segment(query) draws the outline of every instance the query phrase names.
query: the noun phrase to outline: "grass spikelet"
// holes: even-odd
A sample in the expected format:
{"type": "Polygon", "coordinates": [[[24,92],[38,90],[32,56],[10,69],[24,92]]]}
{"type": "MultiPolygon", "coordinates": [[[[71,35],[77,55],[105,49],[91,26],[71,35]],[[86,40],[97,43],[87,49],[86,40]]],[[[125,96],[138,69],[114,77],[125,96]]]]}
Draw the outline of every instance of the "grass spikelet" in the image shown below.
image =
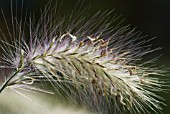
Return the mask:
{"type": "MultiPolygon", "coordinates": [[[[1,86],[0,93],[7,87],[19,90],[25,90],[52,93],[44,88],[46,83],[51,84],[54,89],[52,92],[59,94],[65,99],[77,105],[87,106],[92,112],[96,112],[104,114],[125,114],[128,110],[132,114],[142,114],[149,113],[148,108],[156,113],[163,108],[159,105],[164,104],[159,100],[163,99],[154,92],[163,91],[162,87],[165,81],[161,81],[158,76],[163,75],[164,69],[153,66],[156,59],[144,62],[142,62],[143,56],[158,49],[151,50],[149,46],[144,45],[151,40],[145,41],[144,39],[140,34],[140,32],[136,32],[128,26],[121,27],[119,24],[112,26],[118,18],[113,18],[109,16],[112,11],[99,12],[90,18],[87,17],[85,11],[75,13],[75,11],[63,18],[58,17],[58,13],[56,8],[50,8],[50,2],[42,13],[38,23],[34,22],[34,16],[30,15],[29,23],[26,16],[24,20],[17,21],[13,15],[12,18],[12,30],[8,29],[10,28],[4,17],[8,32],[9,32],[7,36],[11,37],[12,43],[9,43],[3,40],[1,46],[4,51],[4,54],[1,58],[2,69],[10,71],[8,74],[7,78],[1,86]]],[[[4,40],[6,37],[1,30],[1,36],[4,40]]]]}

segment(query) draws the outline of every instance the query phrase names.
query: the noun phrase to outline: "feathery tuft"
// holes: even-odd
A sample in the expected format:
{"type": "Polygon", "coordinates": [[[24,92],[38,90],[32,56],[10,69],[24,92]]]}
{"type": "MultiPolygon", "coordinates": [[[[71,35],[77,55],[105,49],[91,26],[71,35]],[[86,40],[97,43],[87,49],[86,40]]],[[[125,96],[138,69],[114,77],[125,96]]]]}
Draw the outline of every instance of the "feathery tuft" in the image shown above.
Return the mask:
{"type": "MultiPolygon", "coordinates": [[[[89,108],[92,112],[96,112],[104,114],[123,114],[129,110],[133,114],[140,114],[149,113],[148,108],[149,108],[157,113],[157,110],[161,110],[160,104],[163,104],[160,100],[161,98],[154,93],[157,91],[163,91],[161,87],[163,83],[157,76],[163,74],[165,71],[154,66],[152,67],[154,59],[146,62],[141,61],[143,56],[153,51],[149,47],[144,45],[149,41],[144,41],[143,37],[140,36],[140,32],[136,32],[128,26],[120,27],[119,25],[111,26],[118,18],[112,18],[109,16],[111,12],[107,11],[98,13],[89,19],[85,15],[85,11],[76,13],[74,12],[69,15],[65,18],[59,19],[61,18],[55,16],[57,13],[56,9],[50,9],[50,4],[42,13],[40,18],[37,24],[34,24],[33,20],[30,15],[30,22],[22,21],[19,22],[12,17],[13,30],[9,35],[13,41],[10,45],[7,41],[3,41],[2,48],[4,50],[4,54],[2,58],[2,69],[7,69],[11,71],[2,86],[0,92],[7,87],[19,90],[20,89],[43,92],[52,93],[43,88],[45,83],[50,83],[55,88],[54,93],[60,94],[69,101],[78,105],[80,104],[89,108]],[[30,39],[28,44],[25,39],[30,39]]],[[[3,39],[5,39],[5,35],[1,31],[3,39]]]]}

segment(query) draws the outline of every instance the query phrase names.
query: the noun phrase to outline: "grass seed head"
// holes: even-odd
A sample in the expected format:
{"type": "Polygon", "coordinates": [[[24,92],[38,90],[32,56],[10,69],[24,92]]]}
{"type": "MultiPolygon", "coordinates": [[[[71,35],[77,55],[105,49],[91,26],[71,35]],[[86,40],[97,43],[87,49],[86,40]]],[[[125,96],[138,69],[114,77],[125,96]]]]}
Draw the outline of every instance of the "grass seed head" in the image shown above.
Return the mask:
{"type": "MultiPolygon", "coordinates": [[[[131,29],[127,26],[120,27],[119,25],[111,26],[117,19],[109,16],[112,13],[108,11],[103,12],[99,12],[90,18],[87,18],[85,11],[70,14],[64,18],[60,19],[57,14],[57,9],[50,8],[49,4],[45,9],[36,25],[33,21],[31,14],[30,16],[29,23],[25,21],[17,22],[12,15],[12,18],[13,31],[8,33],[12,40],[14,41],[10,44],[4,41],[1,47],[4,51],[4,55],[2,57],[2,69],[11,69],[8,77],[2,85],[0,92],[7,87],[8,87],[18,90],[20,89],[51,93],[43,88],[45,83],[50,83],[57,93],[60,94],[69,101],[78,104],[88,107],[92,112],[100,112],[104,114],[123,114],[127,111],[136,114],[149,113],[148,107],[157,113],[157,110],[161,110],[160,104],[162,104],[160,100],[161,98],[154,92],[162,91],[161,87],[163,83],[157,76],[163,74],[164,70],[154,66],[152,67],[154,59],[149,61],[143,62],[141,57],[153,51],[155,51],[144,45],[150,41],[144,41],[139,32],[135,32],[135,29],[131,29]],[[25,39],[29,39],[28,44],[25,39]]],[[[2,31],[1,37],[5,39],[5,36],[2,31]]],[[[5,19],[7,26],[7,30],[9,27],[5,19]]]]}

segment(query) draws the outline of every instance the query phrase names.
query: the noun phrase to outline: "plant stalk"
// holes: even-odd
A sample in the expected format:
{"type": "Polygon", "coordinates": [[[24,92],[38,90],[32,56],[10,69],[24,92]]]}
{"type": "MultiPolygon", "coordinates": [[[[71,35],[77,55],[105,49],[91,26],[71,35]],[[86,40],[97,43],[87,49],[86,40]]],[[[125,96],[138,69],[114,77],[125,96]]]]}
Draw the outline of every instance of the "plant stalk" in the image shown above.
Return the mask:
{"type": "Polygon", "coordinates": [[[2,85],[0,89],[0,94],[5,88],[6,86],[7,88],[8,84],[13,77],[17,75],[16,74],[21,70],[19,68],[14,74],[5,81],[2,85]]]}

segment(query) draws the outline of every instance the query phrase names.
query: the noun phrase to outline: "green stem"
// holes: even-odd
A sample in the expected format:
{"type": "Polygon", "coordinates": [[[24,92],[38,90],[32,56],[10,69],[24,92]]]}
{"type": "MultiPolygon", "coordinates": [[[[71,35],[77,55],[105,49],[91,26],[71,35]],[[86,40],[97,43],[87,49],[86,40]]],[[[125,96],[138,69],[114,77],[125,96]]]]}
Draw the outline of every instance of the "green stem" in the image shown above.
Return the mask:
{"type": "Polygon", "coordinates": [[[0,89],[0,94],[5,88],[6,86],[7,88],[9,81],[10,83],[10,81],[20,70],[19,68],[12,76],[7,79],[5,83],[4,82],[0,89]]]}

